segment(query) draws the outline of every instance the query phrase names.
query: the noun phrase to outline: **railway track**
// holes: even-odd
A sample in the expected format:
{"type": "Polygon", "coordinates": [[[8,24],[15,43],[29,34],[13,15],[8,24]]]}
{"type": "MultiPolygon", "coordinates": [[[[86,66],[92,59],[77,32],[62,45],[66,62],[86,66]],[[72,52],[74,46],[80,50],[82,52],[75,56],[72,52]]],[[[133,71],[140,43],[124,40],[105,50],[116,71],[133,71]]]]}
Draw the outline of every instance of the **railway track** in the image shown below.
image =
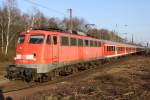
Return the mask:
{"type": "Polygon", "coordinates": [[[113,59],[110,61],[105,62],[105,64],[97,66],[98,67],[94,66],[96,65],[90,66],[90,69],[85,69],[87,70],[83,69],[79,70],[79,72],[69,75],[65,76],[60,76],[58,77],[54,80],[42,83],[30,82],[30,83],[18,81],[14,81],[7,84],[3,86],[1,84],[1,87],[3,87],[2,92],[4,94],[11,93],[24,90],[28,89],[33,88],[39,87],[47,85],[54,84],[68,80],[72,80],[72,77],[76,77],[77,80],[80,76],[81,75],[83,75],[83,73],[86,78],[86,75],[84,74],[91,72],[89,73],[91,73],[96,70],[100,68],[102,72],[104,69],[110,68],[113,64],[113,66],[116,65],[120,64],[122,61],[128,60],[131,56],[130,55],[128,59],[128,57],[123,57],[119,59],[117,59],[117,61],[114,59],[113,59]]]}

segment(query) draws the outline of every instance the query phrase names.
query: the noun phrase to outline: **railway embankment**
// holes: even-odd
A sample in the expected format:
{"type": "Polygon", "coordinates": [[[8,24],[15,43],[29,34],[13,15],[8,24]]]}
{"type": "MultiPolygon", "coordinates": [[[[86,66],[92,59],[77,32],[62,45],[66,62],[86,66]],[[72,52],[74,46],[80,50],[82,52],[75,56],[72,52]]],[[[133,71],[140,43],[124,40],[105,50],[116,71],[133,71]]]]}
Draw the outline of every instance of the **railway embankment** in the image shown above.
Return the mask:
{"type": "Polygon", "coordinates": [[[6,98],[7,96],[14,98],[14,100],[123,100],[149,100],[150,96],[150,57],[140,56],[131,56],[126,58],[118,60],[117,62],[103,66],[99,66],[96,68],[88,70],[83,71],[76,74],[71,75],[68,77],[57,83],[44,86],[40,87],[33,88],[17,92],[4,94],[6,98]]]}

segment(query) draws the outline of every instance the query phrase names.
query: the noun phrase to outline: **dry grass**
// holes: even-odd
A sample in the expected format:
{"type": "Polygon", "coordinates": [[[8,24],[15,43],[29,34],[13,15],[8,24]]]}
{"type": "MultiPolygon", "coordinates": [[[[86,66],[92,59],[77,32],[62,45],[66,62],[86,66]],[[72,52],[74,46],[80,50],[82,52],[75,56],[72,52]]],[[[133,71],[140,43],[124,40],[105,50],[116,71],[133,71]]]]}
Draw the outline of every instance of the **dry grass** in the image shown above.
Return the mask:
{"type": "Polygon", "coordinates": [[[149,100],[150,96],[150,58],[146,58],[140,57],[136,60],[130,60],[122,65],[119,65],[115,67],[108,69],[101,73],[99,72],[93,73],[93,75],[89,75],[89,78],[84,79],[81,81],[76,80],[71,83],[67,84],[67,83],[62,85],[62,84],[57,86],[57,88],[49,90],[50,91],[43,91],[33,94],[33,95],[21,98],[23,100],[149,100]]]}

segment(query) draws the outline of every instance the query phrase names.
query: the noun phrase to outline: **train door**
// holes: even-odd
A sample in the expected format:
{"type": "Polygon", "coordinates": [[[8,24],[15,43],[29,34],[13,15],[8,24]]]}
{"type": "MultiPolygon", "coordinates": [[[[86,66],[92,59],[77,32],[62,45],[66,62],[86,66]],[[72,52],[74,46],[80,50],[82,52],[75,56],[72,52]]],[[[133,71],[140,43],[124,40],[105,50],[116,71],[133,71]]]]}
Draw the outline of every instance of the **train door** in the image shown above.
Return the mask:
{"type": "Polygon", "coordinates": [[[58,36],[56,35],[52,35],[52,63],[58,63],[59,61],[59,50],[58,52],[59,48],[58,41],[58,36]]]}

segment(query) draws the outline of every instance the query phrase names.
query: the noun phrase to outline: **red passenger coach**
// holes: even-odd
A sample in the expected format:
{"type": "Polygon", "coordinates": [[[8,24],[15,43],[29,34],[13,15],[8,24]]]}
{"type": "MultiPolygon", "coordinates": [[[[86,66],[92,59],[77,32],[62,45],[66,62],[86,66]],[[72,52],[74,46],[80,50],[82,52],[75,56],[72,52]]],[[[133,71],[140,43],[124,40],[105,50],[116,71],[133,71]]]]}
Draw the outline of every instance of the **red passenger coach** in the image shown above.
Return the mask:
{"type": "Polygon", "coordinates": [[[126,45],[124,44],[118,44],[117,47],[117,55],[119,56],[126,55],[126,45]]]}
{"type": "Polygon", "coordinates": [[[104,41],[104,56],[109,58],[117,56],[116,48],[116,44],[114,42],[108,41],[104,41]]]}
{"type": "Polygon", "coordinates": [[[28,32],[23,32],[19,37],[18,42],[16,46],[16,57],[14,58],[15,62],[15,65],[10,65],[7,69],[7,77],[10,79],[21,79],[29,81],[34,80],[40,80],[48,79],[53,75],[52,72],[56,73],[56,71],[61,72],[67,69],[73,70],[72,67],[67,67],[65,66],[82,63],[99,59],[109,58],[121,56],[132,53],[141,52],[142,52],[144,48],[135,46],[133,45],[123,44],[115,42],[108,41],[96,39],[88,36],[75,34],[72,34],[56,30],[32,30],[28,32]]]}

